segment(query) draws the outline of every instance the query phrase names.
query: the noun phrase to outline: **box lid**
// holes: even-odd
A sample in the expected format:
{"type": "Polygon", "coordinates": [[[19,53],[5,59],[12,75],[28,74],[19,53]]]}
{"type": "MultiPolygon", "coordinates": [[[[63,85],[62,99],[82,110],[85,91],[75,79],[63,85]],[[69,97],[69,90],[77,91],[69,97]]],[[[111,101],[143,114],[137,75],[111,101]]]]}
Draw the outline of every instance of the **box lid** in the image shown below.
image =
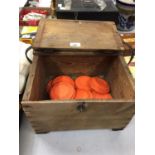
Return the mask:
{"type": "Polygon", "coordinates": [[[55,51],[67,51],[78,52],[82,51],[87,52],[95,52],[99,53],[113,55],[111,54],[118,55],[122,54],[125,55],[130,55],[128,51],[129,50],[126,50],[124,46],[121,38],[117,31],[116,27],[114,22],[93,21],[69,20],[60,20],[42,19],[39,24],[38,30],[34,41],[32,46],[36,52],[41,51],[39,52],[45,53],[47,52],[52,53],[53,49],[55,51]]]}

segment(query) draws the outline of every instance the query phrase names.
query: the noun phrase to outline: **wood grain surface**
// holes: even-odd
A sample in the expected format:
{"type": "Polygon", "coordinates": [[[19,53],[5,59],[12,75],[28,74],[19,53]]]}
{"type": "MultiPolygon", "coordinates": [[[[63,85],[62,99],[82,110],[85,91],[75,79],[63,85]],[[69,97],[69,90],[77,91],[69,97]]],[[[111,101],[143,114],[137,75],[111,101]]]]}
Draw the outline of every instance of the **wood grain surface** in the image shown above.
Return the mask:
{"type": "Polygon", "coordinates": [[[24,101],[23,104],[24,110],[33,127],[36,132],[45,132],[61,130],[68,130],[89,129],[93,129],[114,128],[122,128],[126,126],[131,119],[134,113],[134,105],[133,101],[120,101],[116,100],[108,101],[108,102],[104,100],[99,101],[94,101],[90,100],[92,101],[86,101],[86,109],[84,112],[80,112],[77,110],[78,102],[79,101],[63,101],[59,102],[43,101],[38,102],[36,101],[32,101],[28,102],[24,101]]]}
{"type": "Polygon", "coordinates": [[[58,20],[42,19],[40,22],[37,34],[33,44],[33,48],[36,50],[41,48],[50,49],[70,49],[77,50],[75,49],[94,50],[103,50],[102,53],[105,49],[110,51],[112,50],[116,52],[118,51],[122,51],[124,50],[124,46],[122,42],[121,38],[118,33],[114,22],[91,21],[87,21],[63,20],[58,20]],[[80,43],[80,47],[74,47],[70,46],[70,43],[80,43]]]}

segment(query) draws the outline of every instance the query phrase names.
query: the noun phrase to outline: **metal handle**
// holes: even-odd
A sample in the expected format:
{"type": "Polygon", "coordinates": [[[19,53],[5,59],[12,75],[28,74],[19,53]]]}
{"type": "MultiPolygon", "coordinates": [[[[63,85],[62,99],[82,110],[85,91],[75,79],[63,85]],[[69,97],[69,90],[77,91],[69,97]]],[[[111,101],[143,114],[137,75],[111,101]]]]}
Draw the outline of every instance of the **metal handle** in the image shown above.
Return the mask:
{"type": "Polygon", "coordinates": [[[85,102],[80,102],[82,103],[78,103],[77,109],[79,112],[83,112],[86,111],[86,106],[85,102]]]}

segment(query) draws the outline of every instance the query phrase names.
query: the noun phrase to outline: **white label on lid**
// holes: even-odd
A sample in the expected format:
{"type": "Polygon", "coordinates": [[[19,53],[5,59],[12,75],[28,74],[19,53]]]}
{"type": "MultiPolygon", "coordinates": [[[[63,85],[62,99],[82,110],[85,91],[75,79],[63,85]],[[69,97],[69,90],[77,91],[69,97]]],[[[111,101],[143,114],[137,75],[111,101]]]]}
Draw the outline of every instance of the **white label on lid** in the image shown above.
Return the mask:
{"type": "Polygon", "coordinates": [[[58,7],[61,8],[62,6],[62,4],[58,4],[58,7]]]}
{"type": "Polygon", "coordinates": [[[78,42],[70,42],[70,47],[76,48],[81,47],[81,44],[78,42]]]}

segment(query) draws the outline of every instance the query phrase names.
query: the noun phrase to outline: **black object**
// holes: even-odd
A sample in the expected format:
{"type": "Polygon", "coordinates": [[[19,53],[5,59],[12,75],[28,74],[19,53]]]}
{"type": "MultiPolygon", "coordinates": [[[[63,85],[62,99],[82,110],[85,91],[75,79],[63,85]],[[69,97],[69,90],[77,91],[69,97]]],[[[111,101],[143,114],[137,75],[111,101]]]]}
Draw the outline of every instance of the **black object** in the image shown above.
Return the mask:
{"type": "Polygon", "coordinates": [[[120,128],[116,129],[112,129],[112,131],[120,131],[124,129],[125,128],[120,128]]]}
{"type": "Polygon", "coordinates": [[[80,103],[77,107],[77,109],[79,112],[83,112],[86,111],[86,106],[84,102],[80,103]]]}
{"type": "Polygon", "coordinates": [[[25,53],[26,59],[30,62],[28,63],[32,64],[32,60],[28,57],[28,53],[30,50],[31,48],[32,50],[32,46],[30,46],[26,49],[25,53]]]}
{"type": "Polygon", "coordinates": [[[19,111],[19,129],[20,129],[22,121],[23,111],[21,108],[19,111]]]}
{"type": "MultiPolygon", "coordinates": [[[[56,15],[58,19],[70,19],[87,20],[91,20],[108,21],[114,21],[117,25],[118,21],[118,10],[112,0],[104,0],[106,4],[106,8],[105,8],[102,10],[100,10],[100,8],[97,4],[93,3],[87,3],[87,4],[82,1],[84,0],[72,0],[71,9],[69,10],[63,10],[58,6],[61,5],[62,5],[62,7],[66,6],[64,4],[64,0],[56,0],[56,15]]],[[[88,0],[90,1],[92,0],[88,0]]]]}
{"type": "Polygon", "coordinates": [[[133,59],[135,55],[135,49],[133,49],[129,43],[123,41],[124,44],[128,47],[131,52],[132,53],[129,61],[128,64],[129,65],[133,59]]]}
{"type": "Polygon", "coordinates": [[[28,3],[34,0],[27,0],[27,1],[24,6],[25,7],[30,7],[30,3],[28,3]]]}
{"type": "MultiPolygon", "coordinates": [[[[22,122],[23,111],[22,108],[19,107],[19,129],[20,129],[21,123],[22,122]]],[[[23,94],[21,94],[19,95],[19,104],[21,103],[22,100],[23,94]]],[[[21,106],[19,105],[19,106],[21,106]]]]}

